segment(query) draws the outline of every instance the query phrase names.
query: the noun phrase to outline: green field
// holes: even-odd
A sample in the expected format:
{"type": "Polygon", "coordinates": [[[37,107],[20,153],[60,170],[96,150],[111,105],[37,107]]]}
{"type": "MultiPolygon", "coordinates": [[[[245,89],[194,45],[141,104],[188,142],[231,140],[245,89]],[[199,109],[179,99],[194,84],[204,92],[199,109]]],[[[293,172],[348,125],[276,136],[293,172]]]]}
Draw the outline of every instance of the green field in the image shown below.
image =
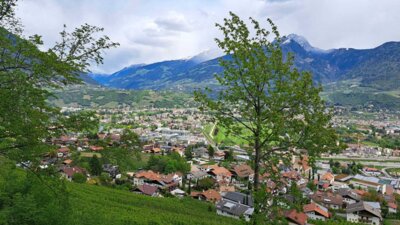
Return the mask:
{"type": "Polygon", "coordinates": [[[204,133],[206,134],[213,139],[213,141],[217,143],[217,144],[232,145],[248,145],[248,141],[238,136],[236,136],[232,134],[227,134],[227,129],[217,124],[213,131],[212,130],[214,126],[214,124],[209,124],[204,127],[204,133]],[[215,129],[218,129],[218,131],[215,135],[215,129]]]}
{"type": "Polygon", "coordinates": [[[70,202],[72,210],[72,224],[80,225],[99,224],[127,225],[130,224],[175,224],[179,225],[190,224],[213,224],[217,225],[228,224],[241,224],[240,221],[217,215],[214,209],[209,212],[209,204],[201,201],[190,199],[166,198],[153,198],[128,192],[99,186],[83,184],[69,183],[68,187],[70,194],[70,202]]]}

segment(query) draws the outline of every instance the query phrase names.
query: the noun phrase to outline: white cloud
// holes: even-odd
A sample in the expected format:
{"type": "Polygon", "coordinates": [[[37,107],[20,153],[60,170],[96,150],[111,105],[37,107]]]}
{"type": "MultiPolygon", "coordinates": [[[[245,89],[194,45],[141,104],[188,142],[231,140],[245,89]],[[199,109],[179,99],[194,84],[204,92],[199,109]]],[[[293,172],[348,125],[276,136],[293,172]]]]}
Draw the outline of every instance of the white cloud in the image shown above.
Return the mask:
{"type": "Polygon", "coordinates": [[[130,64],[149,63],[162,60],[182,58],[194,55],[207,49],[216,50],[214,38],[220,36],[220,32],[214,26],[216,22],[221,22],[224,17],[228,16],[228,11],[233,11],[246,20],[251,16],[260,21],[265,25],[267,16],[272,18],[279,28],[281,34],[295,33],[306,37],[312,45],[325,49],[343,47],[366,48],[374,47],[384,42],[400,40],[400,34],[398,28],[400,1],[396,0],[382,0],[378,1],[368,0],[218,0],[172,0],[166,1],[154,0],[21,0],[18,7],[18,14],[26,28],[27,35],[36,33],[42,35],[47,46],[51,46],[57,39],[63,24],[67,24],[70,28],[78,26],[83,23],[87,23],[100,26],[105,28],[105,32],[112,40],[121,43],[120,48],[109,51],[105,57],[105,64],[94,68],[95,71],[113,72],[130,64]]]}

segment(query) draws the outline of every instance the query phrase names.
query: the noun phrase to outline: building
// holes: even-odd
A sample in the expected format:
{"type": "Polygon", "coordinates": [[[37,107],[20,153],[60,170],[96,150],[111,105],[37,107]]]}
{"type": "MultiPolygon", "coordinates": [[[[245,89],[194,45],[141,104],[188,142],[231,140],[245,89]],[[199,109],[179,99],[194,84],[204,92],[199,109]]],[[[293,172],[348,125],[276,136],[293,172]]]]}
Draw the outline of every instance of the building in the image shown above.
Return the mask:
{"type": "Polygon", "coordinates": [[[346,210],[346,217],[348,222],[361,223],[376,225],[378,225],[382,224],[382,217],[380,212],[369,204],[366,203],[362,201],[360,201],[360,202],[349,205],[346,210]]]}
{"type": "Polygon", "coordinates": [[[324,192],[318,191],[316,192],[310,196],[312,202],[317,203],[325,207],[335,209],[341,209],[343,206],[343,200],[342,196],[338,195],[339,194],[334,194],[330,192],[324,192]]]}
{"type": "Polygon", "coordinates": [[[217,210],[217,214],[226,216],[238,219],[243,216],[246,221],[249,221],[254,211],[253,200],[251,195],[246,195],[242,193],[238,192],[227,192],[222,196],[222,200],[218,202],[216,206],[217,210]]]}
{"type": "Polygon", "coordinates": [[[306,214],[302,212],[298,212],[294,209],[287,211],[284,214],[284,215],[287,220],[289,225],[303,225],[307,224],[307,216],[306,214]]]}
{"type": "Polygon", "coordinates": [[[328,209],[318,204],[314,203],[309,203],[311,204],[304,205],[303,208],[304,213],[308,216],[308,218],[315,220],[322,220],[324,221],[330,218],[330,213],[329,215],[328,209]]]}
{"type": "Polygon", "coordinates": [[[335,192],[341,196],[342,196],[343,200],[347,205],[355,203],[360,201],[361,199],[361,198],[357,193],[352,191],[351,189],[346,188],[342,188],[335,192]]]}

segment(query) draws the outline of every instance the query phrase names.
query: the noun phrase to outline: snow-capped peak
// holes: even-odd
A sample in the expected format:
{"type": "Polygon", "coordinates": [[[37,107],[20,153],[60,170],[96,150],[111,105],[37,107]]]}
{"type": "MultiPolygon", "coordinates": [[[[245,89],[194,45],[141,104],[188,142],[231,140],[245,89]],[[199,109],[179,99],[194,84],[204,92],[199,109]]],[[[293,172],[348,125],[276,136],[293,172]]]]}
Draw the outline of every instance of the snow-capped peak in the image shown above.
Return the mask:
{"type": "Polygon", "coordinates": [[[295,34],[290,34],[284,38],[283,45],[288,44],[292,41],[296,42],[298,44],[305,50],[309,52],[318,52],[322,53],[323,52],[327,52],[327,50],[324,50],[311,46],[307,40],[307,39],[302,36],[295,34]]]}

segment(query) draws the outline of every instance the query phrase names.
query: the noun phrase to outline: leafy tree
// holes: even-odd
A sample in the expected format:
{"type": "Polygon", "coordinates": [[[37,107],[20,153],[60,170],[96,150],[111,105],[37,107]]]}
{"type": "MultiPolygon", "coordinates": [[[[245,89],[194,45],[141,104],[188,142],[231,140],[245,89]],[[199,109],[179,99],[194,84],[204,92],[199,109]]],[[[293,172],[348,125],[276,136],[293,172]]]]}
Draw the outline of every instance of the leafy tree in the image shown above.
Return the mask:
{"type": "Polygon", "coordinates": [[[141,141],[140,143],[139,135],[129,129],[125,129],[122,134],[121,137],[120,141],[122,146],[128,149],[134,150],[133,149],[139,150],[141,146],[141,141]]]}
{"type": "Polygon", "coordinates": [[[87,179],[85,175],[81,173],[76,173],[72,176],[72,180],[77,183],[85,183],[87,179]]]}
{"type": "Polygon", "coordinates": [[[187,160],[191,160],[193,157],[193,150],[194,146],[192,145],[190,145],[186,147],[185,150],[184,155],[185,153],[185,157],[187,160]]]}
{"type": "MultiPolygon", "coordinates": [[[[216,39],[218,46],[228,55],[229,59],[221,59],[220,64],[224,69],[223,74],[216,74],[216,78],[223,90],[213,94],[211,89],[195,92],[195,99],[201,104],[200,109],[212,111],[219,124],[229,132],[247,141],[255,151],[254,168],[255,172],[254,187],[256,191],[260,190],[259,174],[264,171],[270,173],[273,180],[279,184],[279,173],[274,173],[273,168],[281,161],[289,165],[292,155],[300,153],[294,149],[307,149],[311,163],[318,154],[332,149],[335,144],[336,136],[331,126],[330,121],[332,114],[327,110],[324,101],[319,97],[322,87],[314,85],[311,73],[307,72],[300,72],[293,67],[293,58],[290,54],[285,56],[282,52],[280,45],[282,40],[275,24],[269,19],[271,31],[262,28],[256,20],[250,19],[255,35],[237,15],[230,13],[230,18],[224,19],[224,23],[215,25],[223,32],[223,39],[216,39]],[[274,34],[271,42],[270,34],[274,34]]],[[[255,198],[255,215],[254,220],[260,222],[271,217],[261,213],[271,211],[266,199],[255,198]]],[[[272,204],[278,204],[275,200],[272,204]]]]}
{"type": "Polygon", "coordinates": [[[79,111],[81,112],[76,112],[71,114],[67,117],[63,119],[62,123],[65,128],[69,131],[76,132],[83,132],[86,134],[90,134],[95,133],[98,131],[99,127],[99,119],[94,111],[79,111]]]}
{"type": "Polygon", "coordinates": [[[208,154],[210,159],[214,156],[215,152],[214,148],[210,145],[209,144],[207,148],[208,154]]]}
{"type": "Polygon", "coordinates": [[[215,182],[212,178],[207,178],[209,177],[198,180],[196,187],[197,190],[206,190],[210,189],[214,186],[215,182]]]}
{"type": "Polygon", "coordinates": [[[90,169],[90,171],[92,175],[96,175],[96,176],[101,174],[102,170],[102,166],[97,156],[98,155],[92,155],[94,156],[90,159],[89,163],[90,169]]]}
{"type": "MultiPolygon", "coordinates": [[[[6,224],[67,224],[69,212],[68,195],[65,189],[65,185],[54,170],[38,170],[38,161],[42,153],[50,150],[51,146],[44,144],[43,140],[63,132],[64,127],[63,122],[64,118],[59,109],[48,104],[47,99],[52,95],[51,91],[68,85],[81,83],[80,75],[88,71],[91,63],[101,64],[103,60],[102,55],[104,50],[115,47],[117,43],[111,42],[107,36],[101,36],[102,28],[85,24],[72,32],[68,32],[65,27],[61,34],[61,40],[52,48],[43,51],[43,40],[38,34],[27,37],[22,36],[22,27],[14,15],[17,0],[0,0],[0,97],[0,156],[17,161],[31,160],[32,164],[27,170],[26,179],[22,178],[21,189],[7,189],[1,188],[1,197],[7,196],[7,206],[0,206],[0,216],[6,224]]],[[[4,170],[15,172],[15,168],[4,170]]]]}
{"type": "Polygon", "coordinates": [[[162,173],[170,173],[179,171],[183,173],[187,173],[190,169],[190,165],[186,162],[186,159],[182,157],[177,153],[172,153],[172,154],[165,156],[156,156],[154,155],[150,156],[149,160],[148,160],[146,168],[155,171],[162,173]]]}

